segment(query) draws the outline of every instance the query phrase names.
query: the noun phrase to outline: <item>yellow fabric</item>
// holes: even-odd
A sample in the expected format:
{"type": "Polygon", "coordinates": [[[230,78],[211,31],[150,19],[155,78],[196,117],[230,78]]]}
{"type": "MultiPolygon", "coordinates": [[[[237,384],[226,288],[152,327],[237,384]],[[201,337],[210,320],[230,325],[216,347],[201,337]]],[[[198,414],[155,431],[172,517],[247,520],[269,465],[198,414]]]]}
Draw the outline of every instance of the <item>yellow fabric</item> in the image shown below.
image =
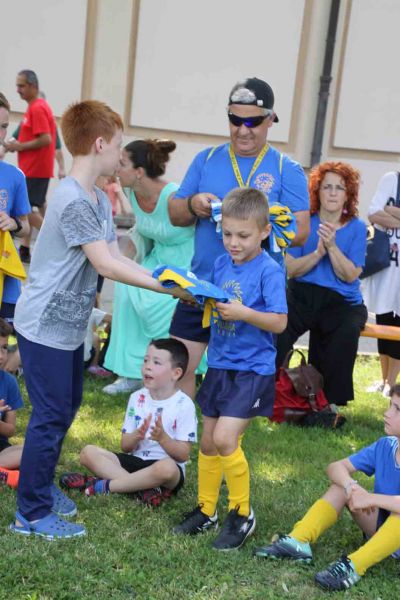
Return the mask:
{"type": "Polygon", "coordinates": [[[0,304],[3,296],[4,280],[5,276],[13,277],[22,280],[26,280],[26,273],[14,244],[13,240],[9,231],[0,231],[0,304]]]}
{"type": "Polygon", "coordinates": [[[240,445],[230,456],[220,456],[221,463],[229,493],[229,511],[239,507],[238,513],[243,516],[248,516],[250,513],[250,474],[247,459],[240,445]]]}
{"type": "Polygon", "coordinates": [[[171,280],[184,289],[196,286],[193,282],[187,279],[174,271],[170,269],[165,269],[158,277],[159,281],[171,280]]]}
{"type": "Polygon", "coordinates": [[[336,523],[338,515],[334,507],[329,502],[324,499],[319,499],[313,504],[303,518],[295,524],[293,530],[288,534],[301,542],[315,543],[324,531],[336,523]]]}
{"type": "Polygon", "coordinates": [[[400,518],[391,514],[374,535],[361,547],[356,551],[348,556],[353,563],[357,573],[361,576],[365,573],[367,569],[381,561],[395,552],[400,549],[400,518]]]}
{"type": "Polygon", "coordinates": [[[202,327],[205,328],[211,326],[211,321],[216,322],[218,318],[218,312],[216,308],[216,300],[213,298],[206,298],[204,305],[204,310],[202,320],[202,327]]]}
{"type": "Polygon", "coordinates": [[[208,456],[199,451],[198,462],[198,503],[201,508],[202,512],[211,517],[215,514],[223,474],[221,461],[219,455],[213,456],[208,456]]]}
{"type": "Polygon", "coordinates": [[[279,247],[284,248],[290,246],[292,241],[296,235],[296,224],[294,215],[287,206],[278,204],[276,205],[270,206],[269,210],[270,216],[270,220],[274,237],[279,247]]]}

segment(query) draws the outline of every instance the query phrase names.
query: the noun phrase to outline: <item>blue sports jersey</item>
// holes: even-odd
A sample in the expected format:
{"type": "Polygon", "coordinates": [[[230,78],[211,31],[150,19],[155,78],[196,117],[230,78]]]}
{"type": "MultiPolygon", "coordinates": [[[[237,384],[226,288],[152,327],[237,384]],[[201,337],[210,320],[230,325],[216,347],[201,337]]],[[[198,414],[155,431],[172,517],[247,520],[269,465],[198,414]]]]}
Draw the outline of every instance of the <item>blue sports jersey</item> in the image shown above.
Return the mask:
{"type": "MultiPolygon", "coordinates": [[[[375,475],[374,484],[374,493],[380,494],[397,496],[400,495],[400,466],[396,461],[396,454],[398,447],[398,439],[394,436],[386,436],[381,438],[371,445],[350,456],[349,459],[355,469],[364,473],[368,476],[375,475]]],[[[389,515],[388,511],[379,508],[378,523],[378,527],[382,524],[389,515]]]]}
{"type": "MultiPolygon", "coordinates": [[[[266,252],[264,250],[252,260],[241,265],[235,265],[228,254],[222,255],[216,260],[212,277],[212,282],[248,307],[260,312],[287,313],[284,272],[279,266],[266,252]]],[[[231,369],[245,371],[253,371],[262,375],[270,375],[275,373],[275,358],[276,352],[273,334],[241,321],[224,321],[218,316],[214,314],[211,319],[211,334],[208,350],[208,363],[210,367],[221,369],[231,369]]]]}
{"type": "MultiPolygon", "coordinates": [[[[309,283],[328,288],[342,295],[350,304],[357,305],[362,304],[363,299],[360,290],[360,280],[358,279],[350,283],[341,280],[334,272],[329,256],[325,255],[317,264],[317,265],[304,275],[295,278],[296,281],[309,283]]],[[[354,218],[343,227],[337,230],[336,235],[336,243],[338,247],[347,258],[353,262],[356,267],[361,267],[365,265],[366,242],[366,224],[358,218],[354,218]]],[[[315,251],[317,247],[319,238],[317,234],[318,228],[321,222],[319,215],[318,214],[311,216],[311,229],[310,234],[303,247],[288,248],[288,253],[295,258],[299,258],[315,251]]]]}
{"type": "MultiPolygon", "coordinates": [[[[16,217],[26,215],[30,213],[31,209],[28,196],[25,177],[21,170],[5,162],[0,161],[0,211],[5,211],[10,217],[16,217]]],[[[21,284],[19,280],[8,276],[5,277],[2,301],[8,303],[15,304],[20,294],[21,288],[21,284]]]]}
{"type": "MultiPolygon", "coordinates": [[[[268,151],[250,181],[250,186],[263,192],[271,205],[280,203],[289,207],[292,212],[304,211],[309,209],[309,199],[306,179],[303,170],[300,165],[280,153],[270,145],[268,151]]],[[[221,201],[233,189],[239,187],[233,170],[229,154],[229,144],[225,144],[214,149],[208,148],[201,152],[195,157],[175,195],[176,198],[186,198],[190,195],[203,192],[214,193],[221,201]]],[[[198,218],[196,223],[195,236],[195,248],[191,269],[199,278],[209,280],[216,258],[226,253],[221,238],[216,231],[216,224],[205,218],[198,218]]],[[[243,180],[246,181],[255,161],[255,157],[236,157],[243,180]]]]}
{"type": "MultiPolygon", "coordinates": [[[[4,371],[0,370],[0,399],[2,399],[13,409],[11,410],[16,410],[23,407],[23,402],[18,385],[16,378],[12,375],[4,371]]],[[[0,441],[8,442],[8,438],[0,435],[0,441]]],[[[3,420],[6,413],[0,412],[0,421],[3,420]]]]}

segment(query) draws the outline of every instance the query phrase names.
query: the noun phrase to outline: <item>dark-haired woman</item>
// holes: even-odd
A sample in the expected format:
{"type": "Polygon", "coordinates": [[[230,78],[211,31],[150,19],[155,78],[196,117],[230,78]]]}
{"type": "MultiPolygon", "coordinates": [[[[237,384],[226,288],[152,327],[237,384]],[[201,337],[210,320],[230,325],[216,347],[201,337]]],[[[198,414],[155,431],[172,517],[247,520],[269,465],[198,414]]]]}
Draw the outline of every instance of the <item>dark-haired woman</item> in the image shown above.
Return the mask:
{"type": "Polygon", "coordinates": [[[345,405],[354,397],[352,374],[357,352],[359,335],[367,320],[367,311],[361,295],[359,276],[365,261],[366,241],[366,226],[358,217],[359,173],[349,164],[338,162],[325,162],[312,170],[309,180],[311,223],[310,236],[303,247],[289,249],[286,259],[289,279],[288,292],[288,326],[286,331],[278,337],[278,348],[277,365],[281,365],[286,354],[301,335],[310,330],[310,345],[309,360],[324,376],[324,390],[329,402],[335,405],[345,405]]]}
{"type": "MultiPolygon", "coordinates": [[[[130,189],[130,202],[135,218],[135,233],[133,241],[144,256],[140,261],[143,266],[150,271],[162,264],[178,265],[183,268],[189,268],[193,252],[194,227],[182,228],[171,225],[168,213],[169,200],[179,186],[174,183],[169,183],[163,178],[170,153],[174,151],[176,146],[172,140],[134,140],[123,149],[121,167],[118,173],[122,187],[130,189]]],[[[168,337],[169,324],[177,301],[172,297],[158,294],[116,283],[115,288],[112,333],[105,360],[105,367],[118,375],[118,379],[103,389],[107,393],[129,392],[140,386],[141,367],[147,346],[151,339],[168,337]]]]}

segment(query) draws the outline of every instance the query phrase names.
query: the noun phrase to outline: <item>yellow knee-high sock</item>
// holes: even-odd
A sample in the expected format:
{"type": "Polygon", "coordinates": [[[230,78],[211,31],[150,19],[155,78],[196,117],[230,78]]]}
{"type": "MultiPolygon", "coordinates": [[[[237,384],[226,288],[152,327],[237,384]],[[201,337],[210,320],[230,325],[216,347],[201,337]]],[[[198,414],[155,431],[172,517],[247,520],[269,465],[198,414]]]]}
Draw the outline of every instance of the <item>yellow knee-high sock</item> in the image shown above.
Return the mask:
{"type": "Polygon", "coordinates": [[[338,515],[334,507],[329,502],[324,499],[319,499],[313,504],[301,520],[296,523],[289,535],[301,542],[305,542],[314,543],[325,530],[334,525],[337,520],[338,515]]]}
{"type": "Polygon", "coordinates": [[[229,492],[229,511],[239,507],[239,515],[248,516],[250,512],[250,476],[248,462],[240,445],[230,456],[220,456],[222,466],[229,492]]]}
{"type": "Polygon", "coordinates": [[[374,535],[361,547],[357,551],[347,556],[353,563],[359,576],[363,576],[367,569],[381,561],[385,558],[389,556],[400,548],[400,518],[391,514],[374,535]]]}
{"type": "Polygon", "coordinates": [[[205,455],[199,450],[198,463],[198,501],[202,508],[201,507],[202,512],[209,516],[213,516],[215,513],[217,503],[222,479],[222,467],[220,455],[212,456],[205,455]]]}

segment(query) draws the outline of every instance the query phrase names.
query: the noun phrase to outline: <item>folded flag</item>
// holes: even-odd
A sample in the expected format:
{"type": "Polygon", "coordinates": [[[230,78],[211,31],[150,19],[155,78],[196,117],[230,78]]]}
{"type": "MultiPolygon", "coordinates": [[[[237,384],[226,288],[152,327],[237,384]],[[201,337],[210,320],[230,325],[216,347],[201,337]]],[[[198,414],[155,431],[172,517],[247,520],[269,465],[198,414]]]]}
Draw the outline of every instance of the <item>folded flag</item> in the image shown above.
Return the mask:
{"type": "Polygon", "coordinates": [[[272,232],[274,240],[280,248],[286,248],[290,246],[297,233],[297,229],[296,220],[293,214],[289,208],[280,204],[276,204],[269,207],[270,216],[270,220],[272,228],[272,232]]]}
{"type": "Polygon", "coordinates": [[[26,273],[19,256],[10,233],[9,231],[0,231],[0,304],[3,296],[4,278],[8,276],[21,280],[26,280],[26,273]]]}
{"type": "Polygon", "coordinates": [[[215,302],[228,302],[233,298],[224,291],[208,281],[198,279],[194,273],[178,267],[174,267],[167,265],[163,265],[156,268],[153,272],[152,276],[159,281],[163,287],[170,288],[178,286],[184,289],[193,296],[200,307],[204,308],[203,320],[202,323],[203,327],[208,327],[210,324],[212,313],[215,318],[215,302]]]}

